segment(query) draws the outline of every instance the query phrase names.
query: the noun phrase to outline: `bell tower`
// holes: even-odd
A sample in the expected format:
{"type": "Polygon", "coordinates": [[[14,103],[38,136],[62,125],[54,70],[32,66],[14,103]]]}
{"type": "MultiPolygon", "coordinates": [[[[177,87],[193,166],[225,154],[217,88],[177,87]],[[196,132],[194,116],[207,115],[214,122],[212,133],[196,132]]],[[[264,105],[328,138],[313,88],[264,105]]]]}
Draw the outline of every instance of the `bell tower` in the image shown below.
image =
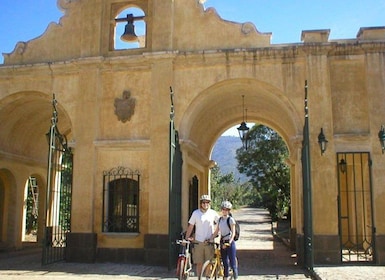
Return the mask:
{"type": "Polygon", "coordinates": [[[106,19],[102,34],[103,42],[104,40],[103,48],[109,56],[135,54],[147,51],[151,48],[151,28],[150,5],[151,0],[127,0],[123,1],[115,0],[111,0],[105,2],[105,13],[104,18],[106,19]]]}

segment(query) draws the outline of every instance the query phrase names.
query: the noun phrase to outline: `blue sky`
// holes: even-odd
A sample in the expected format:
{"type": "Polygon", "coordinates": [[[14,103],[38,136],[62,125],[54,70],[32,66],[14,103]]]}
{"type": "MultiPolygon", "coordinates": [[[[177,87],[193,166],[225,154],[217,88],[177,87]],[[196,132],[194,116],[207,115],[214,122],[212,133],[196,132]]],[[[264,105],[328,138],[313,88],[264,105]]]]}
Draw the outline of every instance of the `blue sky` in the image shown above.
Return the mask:
{"type": "MultiPolygon", "coordinates": [[[[360,27],[385,26],[385,0],[325,0],[319,1],[303,0],[206,0],[204,7],[215,7],[220,16],[224,19],[237,22],[252,22],[260,32],[272,32],[272,44],[300,42],[301,30],[326,29],[331,30],[329,39],[338,39],[355,38],[360,27]]],[[[43,34],[50,22],[58,22],[63,13],[58,9],[56,0],[0,0],[0,54],[12,52],[17,42],[31,40],[43,34]]],[[[1,54],[0,64],[4,62],[1,54]]]]}
{"type": "MultiPolygon", "coordinates": [[[[224,19],[239,22],[252,22],[260,32],[272,32],[272,44],[300,42],[301,30],[320,29],[331,29],[330,39],[336,39],[355,38],[360,27],[385,26],[385,0],[325,0],[319,1],[303,0],[206,0],[204,7],[215,7],[219,14],[224,19]]],[[[0,54],[12,52],[18,41],[27,41],[42,35],[50,22],[58,22],[63,13],[57,7],[57,0],[0,0],[0,54]]],[[[1,55],[0,63],[4,62],[1,55]]]]}

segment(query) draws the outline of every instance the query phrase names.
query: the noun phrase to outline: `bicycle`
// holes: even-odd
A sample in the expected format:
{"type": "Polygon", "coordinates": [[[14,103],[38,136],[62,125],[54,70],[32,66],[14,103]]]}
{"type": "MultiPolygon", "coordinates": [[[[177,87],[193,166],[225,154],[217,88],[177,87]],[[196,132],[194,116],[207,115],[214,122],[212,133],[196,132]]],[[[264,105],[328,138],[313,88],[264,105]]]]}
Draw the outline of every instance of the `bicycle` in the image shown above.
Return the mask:
{"type": "Polygon", "coordinates": [[[192,242],[188,241],[189,240],[179,239],[181,240],[176,240],[176,244],[181,245],[180,251],[178,256],[177,263],[176,274],[179,280],[186,280],[193,274],[192,267],[193,269],[191,258],[190,247],[192,242]]]}
{"type": "MultiPolygon", "coordinates": [[[[203,264],[202,268],[201,279],[219,279],[219,277],[223,277],[224,275],[224,270],[223,263],[221,257],[220,243],[214,242],[208,242],[208,244],[214,245],[214,257],[212,260],[208,260],[203,264]]],[[[232,280],[233,276],[232,269],[230,269],[229,273],[228,280],[232,280]]]]}

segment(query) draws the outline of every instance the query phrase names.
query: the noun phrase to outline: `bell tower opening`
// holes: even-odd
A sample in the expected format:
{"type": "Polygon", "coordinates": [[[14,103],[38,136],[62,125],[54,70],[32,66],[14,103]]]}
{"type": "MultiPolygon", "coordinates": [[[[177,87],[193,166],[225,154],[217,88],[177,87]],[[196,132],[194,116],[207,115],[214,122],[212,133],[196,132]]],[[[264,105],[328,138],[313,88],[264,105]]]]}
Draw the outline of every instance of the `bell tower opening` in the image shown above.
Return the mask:
{"type": "Polygon", "coordinates": [[[139,6],[132,2],[127,3],[119,3],[119,5],[113,5],[111,13],[110,40],[110,50],[126,50],[133,49],[146,48],[146,37],[147,33],[146,14],[143,8],[139,6]]]}

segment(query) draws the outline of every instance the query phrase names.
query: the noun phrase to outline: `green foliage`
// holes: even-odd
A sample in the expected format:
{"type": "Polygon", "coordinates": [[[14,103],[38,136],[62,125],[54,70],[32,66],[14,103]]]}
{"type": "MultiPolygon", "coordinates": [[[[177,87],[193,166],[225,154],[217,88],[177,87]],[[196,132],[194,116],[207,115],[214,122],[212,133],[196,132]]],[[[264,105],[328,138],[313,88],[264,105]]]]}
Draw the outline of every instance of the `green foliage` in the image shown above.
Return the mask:
{"type": "MultiPolygon", "coordinates": [[[[60,185],[60,189],[59,220],[59,224],[63,231],[68,232],[71,230],[71,211],[72,189],[72,173],[73,163],[72,154],[70,150],[66,150],[62,155],[62,159],[60,179],[61,179],[60,185]]],[[[26,202],[27,203],[26,218],[26,233],[36,232],[37,230],[38,213],[34,213],[34,202],[32,192],[30,185],[28,185],[28,194],[26,202]]],[[[40,199],[44,199],[42,196],[40,199]]]]}
{"type": "Polygon", "coordinates": [[[72,182],[73,156],[71,150],[67,150],[63,153],[62,164],[61,183],[60,202],[60,206],[59,223],[63,231],[68,232],[71,230],[70,224],[71,218],[71,211],[72,189],[72,182]]]}
{"type": "Polygon", "coordinates": [[[268,209],[274,221],[285,216],[290,215],[290,170],[286,163],[288,156],[288,150],[283,140],[274,130],[262,125],[255,125],[249,132],[249,137],[250,143],[247,151],[242,148],[237,150],[236,157],[238,161],[238,170],[248,176],[253,187],[252,195],[255,206],[262,206],[268,209]]]}
{"type": "Polygon", "coordinates": [[[26,222],[25,229],[27,234],[29,234],[32,232],[36,232],[37,230],[37,213],[34,212],[34,202],[31,188],[29,184],[28,185],[28,193],[26,201],[26,222]]]}
{"type": "Polygon", "coordinates": [[[219,165],[211,169],[211,191],[212,201],[211,205],[214,210],[219,210],[221,205],[222,201],[226,200],[230,201],[235,209],[241,206],[245,205],[249,205],[251,201],[250,198],[251,185],[248,183],[241,184],[239,180],[235,180],[233,173],[222,174],[219,165]]]}

